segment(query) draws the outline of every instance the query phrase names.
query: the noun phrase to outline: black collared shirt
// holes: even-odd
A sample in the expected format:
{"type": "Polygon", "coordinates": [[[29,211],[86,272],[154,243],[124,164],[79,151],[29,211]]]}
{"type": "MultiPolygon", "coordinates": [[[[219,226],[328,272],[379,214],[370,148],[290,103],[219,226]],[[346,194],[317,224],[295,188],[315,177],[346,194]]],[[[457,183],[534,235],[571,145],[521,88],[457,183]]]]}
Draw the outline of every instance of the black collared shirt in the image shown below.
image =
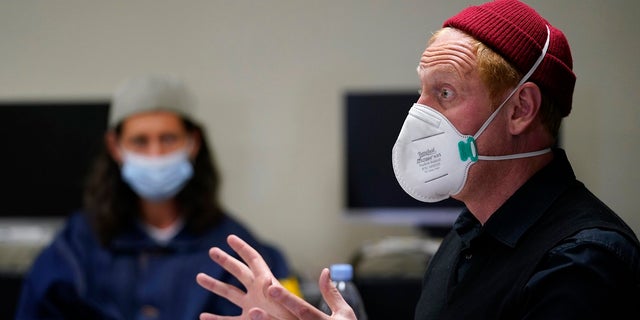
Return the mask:
{"type": "Polygon", "coordinates": [[[416,319],[614,319],[619,319],[620,314],[628,314],[629,319],[640,319],[640,289],[639,285],[640,265],[640,248],[633,232],[608,208],[577,182],[563,150],[555,150],[555,160],[524,185],[483,225],[468,211],[462,213],[431,262],[424,281],[423,294],[416,309],[416,319]],[[575,222],[589,227],[576,227],[577,232],[543,246],[550,236],[561,236],[562,230],[551,231],[555,225],[569,226],[575,222]],[[601,223],[598,216],[604,216],[607,223],[601,223]]]}

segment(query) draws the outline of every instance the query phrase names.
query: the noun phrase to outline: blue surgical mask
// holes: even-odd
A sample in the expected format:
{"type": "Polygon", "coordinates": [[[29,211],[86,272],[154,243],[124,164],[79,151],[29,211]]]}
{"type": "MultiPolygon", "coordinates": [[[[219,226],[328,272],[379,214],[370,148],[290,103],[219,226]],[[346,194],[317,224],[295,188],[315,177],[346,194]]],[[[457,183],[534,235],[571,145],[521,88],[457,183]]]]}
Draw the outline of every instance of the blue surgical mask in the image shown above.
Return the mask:
{"type": "Polygon", "coordinates": [[[182,190],[182,189],[193,175],[193,166],[189,160],[188,149],[187,148],[162,156],[147,156],[135,153],[130,151],[122,150],[123,156],[123,164],[121,168],[121,174],[123,179],[133,190],[137,194],[142,198],[151,201],[160,201],[170,199],[182,190]]]}

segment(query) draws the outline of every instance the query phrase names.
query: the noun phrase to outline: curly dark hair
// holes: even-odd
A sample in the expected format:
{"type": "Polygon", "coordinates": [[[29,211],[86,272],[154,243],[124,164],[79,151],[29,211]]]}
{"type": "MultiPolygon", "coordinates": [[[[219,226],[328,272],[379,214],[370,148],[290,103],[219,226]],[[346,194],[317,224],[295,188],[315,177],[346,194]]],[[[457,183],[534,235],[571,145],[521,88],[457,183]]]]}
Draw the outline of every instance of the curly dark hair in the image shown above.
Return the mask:
{"type": "MultiPolygon", "coordinates": [[[[138,197],[129,186],[121,177],[119,164],[109,155],[106,141],[95,160],[87,177],[84,192],[84,208],[90,223],[97,234],[99,240],[103,245],[107,246],[113,238],[135,222],[140,215],[138,207],[138,197]]],[[[213,155],[209,148],[203,127],[182,115],[182,122],[188,132],[199,134],[201,141],[201,145],[194,162],[194,175],[185,186],[176,196],[177,202],[185,220],[185,226],[192,232],[199,234],[216,225],[225,214],[219,201],[218,193],[220,182],[220,177],[215,165],[213,155]]],[[[116,125],[114,129],[117,136],[121,135],[122,123],[116,125]]]]}

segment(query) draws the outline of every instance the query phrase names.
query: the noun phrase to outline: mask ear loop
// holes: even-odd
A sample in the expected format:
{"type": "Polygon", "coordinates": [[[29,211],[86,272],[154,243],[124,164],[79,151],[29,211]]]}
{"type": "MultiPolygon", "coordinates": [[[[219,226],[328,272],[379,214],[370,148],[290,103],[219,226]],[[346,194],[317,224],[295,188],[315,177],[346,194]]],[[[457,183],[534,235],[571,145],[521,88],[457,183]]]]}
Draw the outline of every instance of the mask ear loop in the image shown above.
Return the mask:
{"type": "MultiPolygon", "coordinates": [[[[473,136],[474,142],[484,131],[506,103],[515,93],[530,77],[541,63],[546,55],[550,41],[550,30],[547,24],[546,26],[547,32],[547,37],[541,54],[529,71],[525,74],[518,84],[501,104],[483,124],[476,134],[473,136]]],[[[550,152],[549,148],[546,149],[530,152],[500,156],[477,156],[477,160],[497,160],[514,159],[535,156],[550,152]]]]}
{"type": "Polygon", "coordinates": [[[549,45],[550,39],[550,31],[548,26],[546,26],[547,32],[547,38],[541,54],[530,70],[523,77],[515,88],[511,92],[508,96],[501,104],[491,115],[485,122],[482,126],[474,136],[474,139],[477,139],[491,122],[497,115],[499,111],[506,103],[515,93],[529,78],[532,75],[543,60],[546,54],[549,45]]]}

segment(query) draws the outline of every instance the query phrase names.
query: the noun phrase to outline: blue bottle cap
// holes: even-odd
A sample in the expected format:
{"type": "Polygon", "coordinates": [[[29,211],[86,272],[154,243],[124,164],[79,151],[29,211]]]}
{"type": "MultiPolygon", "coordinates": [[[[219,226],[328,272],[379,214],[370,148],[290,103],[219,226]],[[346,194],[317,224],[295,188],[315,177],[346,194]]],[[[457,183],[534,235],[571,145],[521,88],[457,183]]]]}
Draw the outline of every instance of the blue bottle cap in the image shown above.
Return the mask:
{"type": "Polygon", "coordinates": [[[353,269],[352,265],[348,264],[332,264],[330,267],[330,272],[331,280],[336,281],[349,281],[352,279],[353,275],[353,269]]]}

